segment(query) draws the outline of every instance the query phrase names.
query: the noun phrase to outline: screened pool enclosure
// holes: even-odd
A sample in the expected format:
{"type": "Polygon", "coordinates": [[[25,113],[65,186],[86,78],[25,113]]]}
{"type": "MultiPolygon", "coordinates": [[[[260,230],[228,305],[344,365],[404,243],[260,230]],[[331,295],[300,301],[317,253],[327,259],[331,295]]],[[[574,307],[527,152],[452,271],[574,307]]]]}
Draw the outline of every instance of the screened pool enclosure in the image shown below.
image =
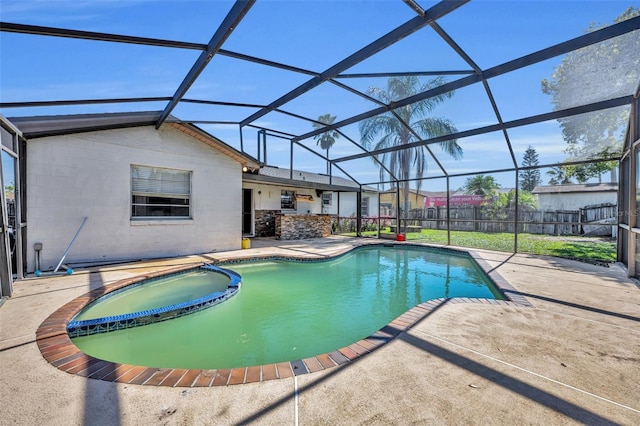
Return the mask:
{"type": "Polygon", "coordinates": [[[289,180],[296,181],[294,170],[323,175],[325,189],[340,178],[339,194],[345,191],[344,179],[351,181],[358,200],[356,211],[338,211],[333,228],[337,233],[384,238],[406,237],[435,243],[572,257],[568,247],[597,257],[609,248],[634,276],[637,259],[638,143],[640,139],[640,14],[637,2],[603,1],[578,2],[498,1],[253,1],[98,3],[89,11],[71,1],[48,4],[3,1],[0,28],[0,110],[2,121],[2,211],[0,240],[2,295],[10,294],[11,275],[22,277],[27,250],[22,243],[28,230],[25,199],[30,185],[24,172],[30,139],[52,135],[146,124],[160,125],[177,121],[192,124],[257,160],[259,164],[289,170],[289,180]],[[147,121],[99,119],[103,113],[143,113],[147,121]],[[57,129],[46,124],[52,116],[73,116],[57,129]],[[539,253],[538,246],[555,238],[565,245],[539,253]],[[360,194],[366,191],[378,193],[375,212],[360,194]],[[20,126],[40,120],[41,126],[20,126]]]}

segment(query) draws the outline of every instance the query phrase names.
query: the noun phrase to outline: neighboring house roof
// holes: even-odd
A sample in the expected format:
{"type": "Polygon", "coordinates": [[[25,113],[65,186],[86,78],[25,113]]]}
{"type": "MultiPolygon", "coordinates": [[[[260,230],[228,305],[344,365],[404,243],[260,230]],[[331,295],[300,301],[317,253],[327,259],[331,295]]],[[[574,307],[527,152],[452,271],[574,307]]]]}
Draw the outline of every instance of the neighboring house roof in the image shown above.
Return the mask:
{"type": "MultiPolygon", "coordinates": [[[[263,166],[254,173],[244,173],[243,180],[248,182],[267,183],[317,189],[322,190],[331,191],[360,192],[361,188],[359,184],[351,180],[340,177],[333,176],[329,177],[328,175],[295,170],[291,173],[290,169],[284,169],[276,167],[267,166],[263,166]]],[[[374,192],[378,192],[375,188],[367,186],[363,186],[361,191],[374,192]]]]}
{"type": "MultiPolygon", "coordinates": [[[[155,125],[162,112],[158,111],[148,111],[146,112],[109,113],[25,117],[18,117],[8,118],[22,133],[25,138],[30,139],[94,131],[147,126],[155,125]]],[[[182,122],[175,117],[171,116],[164,123],[174,128],[225,154],[243,165],[254,169],[259,167],[259,162],[252,157],[239,151],[210,134],[194,125],[182,122]]]]}
{"type": "Polygon", "coordinates": [[[618,183],[597,183],[595,184],[572,184],[558,185],[538,186],[533,189],[532,194],[549,194],[572,193],[595,192],[616,192],[618,189],[618,183]]]}

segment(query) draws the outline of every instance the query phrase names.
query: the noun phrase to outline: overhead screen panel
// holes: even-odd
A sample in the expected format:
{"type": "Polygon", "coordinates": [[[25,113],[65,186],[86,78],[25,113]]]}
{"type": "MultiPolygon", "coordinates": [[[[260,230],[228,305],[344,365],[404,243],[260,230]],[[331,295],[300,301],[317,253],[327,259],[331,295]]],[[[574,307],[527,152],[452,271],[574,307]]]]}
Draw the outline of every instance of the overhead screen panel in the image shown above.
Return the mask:
{"type": "Polygon", "coordinates": [[[308,75],[294,72],[245,60],[241,60],[216,54],[212,60],[186,94],[184,98],[190,98],[262,105],[266,105],[309,79],[308,75]]]}
{"type": "MultiPolygon", "coordinates": [[[[366,99],[340,87],[330,82],[325,82],[282,106],[280,109],[288,112],[292,112],[318,121],[320,116],[329,115],[335,118],[334,122],[338,122],[373,108],[375,105],[366,99]]],[[[308,131],[315,130],[310,124],[308,131]]]]}
{"type": "Polygon", "coordinates": [[[595,45],[584,48],[561,57],[545,61],[490,79],[489,83],[503,118],[507,121],[558,110],[563,110],[625,96],[633,95],[640,79],[640,31],[635,31],[595,45]]]}
{"type": "Polygon", "coordinates": [[[551,96],[555,109],[565,109],[619,97],[633,95],[638,86],[638,82],[640,78],[640,29],[572,52],[562,57],[562,61],[555,69],[546,86],[551,96]]]}
{"type": "Polygon", "coordinates": [[[429,71],[434,72],[446,70],[471,71],[470,67],[430,26],[411,34],[350,68],[343,73],[347,74],[364,73],[414,72],[429,71]]]}
{"type": "Polygon", "coordinates": [[[499,14],[495,8],[487,7],[487,2],[471,1],[452,13],[441,18],[438,23],[467,53],[483,70],[582,35],[592,23],[610,23],[630,5],[618,2],[602,1],[591,1],[587,4],[575,3],[576,7],[555,7],[547,2],[525,1],[505,1],[493,4],[499,6],[499,14]]]}
{"type": "Polygon", "coordinates": [[[239,123],[247,115],[255,112],[258,108],[251,108],[232,105],[219,105],[207,103],[195,102],[183,102],[179,102],[171,114],[182,120],[190,122],[201,121],[225,121],[239,123]]]}
{"type": "Polygon", "coordinates": [[[457,159],[449,155],[437,144],[430,145],[443,167],[449,175],[454,175],[467,173],[480,172],[484,170],[497,170],[514,168],[515,166],[510,154],[506,141],[502,132],[492,132],[490,133],[457,139],[456,142],[460,147],[461,157],[457,159]]]}
{"type": "MultiPolygon", "coordinates": [[[[189,69],[189,63],[196,59],[199,52],[174,49],[170,51],[163,48],[127,44],[101,43],[96,50],[96,41],[62,38],[29,36],[3,32],[0,41],[3,56],[12,60],[0,60],[0,73],[2,77],[0,96],[3,102],[19,102],[155,97],[171,97],[189,69]],[[39,73],[32,73],[29,79],[24,79],[24,69],[16,64],[28,64],[29,68],[44,70],[39,73]],[[77,55],[75,50],[81,50],[87,54],[77,55]]],[[[149,110],[158,109],[158,105],[119,104],[105,104],[79,107],[63,106],[48,110],[57,114],[149,110]]],[[[3,116],[47,114],[43,109],[28,111],[21,108],[3,110],[3,116]]]]}
{"type": "Polygon", "coordinates": [[[541,86],[543,80],[551,77],[558,60],[548,60],[537,64],[523,68],[489,79],[488,83],[502,118],[506,122],[534,115],[546,113],[553,111],[553,105],[551,97],[543,92],[541,86]]]}
{"type": "Polygon", "coordinates": [[[432,117],[446,119],[450,120],[457,131],[462,131],[484,127],[498,123],[497,117],[484,87],[480,82],[472,85],[460,88],[450,92],[450,96],[446,96],[435,99],[428,99],[424,102],[434,105],[427,117],[432,117]]]}
{"type": "Polygon", "coordinates": [[[414,12],[401,3],[391,2],[257,2],[243,20],[237,31],[224,47],[254,56],[267,57],[272,60],[314,71],[319,73],[343,59],[415,16],[414,12]],[[339,35],[340,43],[334,42],[335,38],[327,35],[339,35]],[[255,38],[256,33],[261,35],[255,38]]]}
{"type": "MultiPolygon", "coordinates": [[[[321,156],[294,143],[293,150],[293,169],[303,171],[320,174],[327,174],[328,169],[327,161],[321,156]]],[[[287,168],[289,168],[289,164],[287,164],[287,168]]]]}
{"type": "MultiPolygon", "coordinates": [[[[312,121],[323,114],[335,115],[337,122],[380,108],[381,103],[397,102],[413,94],[475,75],[471,66],[429,25],[385,47],[367,59],[363,56],[345,70],[338,63],[418,15],[404,2],[256,2],[185,95],[185,99],[252,104],[256,107],[179,103],[172,114],[186,121],[199,121],[198,125],[231,145],[257,157],[265,153],[258,151],[258,127],[268,130],[267,162],[290,168],[290,138],[313,131],[312,121]],[[335,65],[338,82],[362,93],[364,97],[328,81],[300,91],[300,96],[242,128],[221,122],[239,122],[335,65]],[[365,99],[389,89],[390,73],[413,73],[419,90],[393,94],[376,102],[365,99]],[[230,57],[231,51],[301,68],[298,72],[230,57]]],[[[506,122],[517,163],[522,168],[527,147],[536,148],[541,164],[605,158],[620,150],[629,111],[628,106],[512,128],[509,121],[633,94],[640,79],[640,30],[487,80],[502,118],[506,122]],[[614,123],[605,128],[594,127],[599,120],[614,123]],[[553,89],[543,93],[542,81],[546,79],[553,89]]],[[[3,58],[0,94],[3,102],[13,101],[172,96],[202,51],[2,32],[1,44],[3,58]],[[25,79],[21,63],[42,71],[25,79]]],[[[489,2],[473,1],[438,20],[438,25],[484,70],[581,35],[592,24],[609,23],[625,9],[615,2],[589,2],[589,7],[553,7],[537,2],[502,2],[499,15],[489,2]]],[[[93,5],[104,14],[83,15],[81,5],[33,3],[38,13],[20,14],[17,8],[3,7],[5,20],[140,36],[192,41],[205,46],[234,3],[230,1],[183,5],[180,23],[174,19],[175,9],[160,3],[152,9],[133,3],[93,5]],[[125,13],[140,20],[140,25],[123,27],[124,21],[104,19],[125,13]],[[66,11],[61,22],[53,21],[54,7],[66,11]]],[[[498,120],[481,82],[457,88],[450,97],[424,99],[431,104],[425,116],[405,117],[403,107],[394,109],[416,133],[402,143],[491,126],[497,127],[498,120]],[[452,125],[438,132],[422,133],[418,121],[443,119],[452,125]]],[[[435,143],[425,155],[423,171],[412,161],[403,177],[409,179],[514,167],[504,135],[499,131],[459,139],[462,159],[454,159],[435,143]]],[[[2,109],[4,116],[154,110],[163,110],[168,103],[160,102],[2,109]]],[[[384,134],[363,142],[360,122],[340,127],[341,134],[327,154],[331,160],[361,155],[365,150],[393,148],[398,142],[377,144],[384,134]]],[[[306,138],[296,150],[293,167],[326,167],[318,158],[327,155],[314,138],[306,138]]],[[[366,156],[339,162],[350,173],[377,177],[379,167],[366,156]]],[[[388,119],[389,127],[407,134],[412,133],[387,112],[371,119],[388,119]]],[[[437,3],[419,2],[425,10],[437,3]]],[[[406,108],[415,111],[419,102],[406,108]]]]}
{"type": "Polygon", "coordinates": [[[389,180],[389,176],[379,165],[379,163],[375,162],[370,157],[337,163],[337,167],[342,169],[361,184],[373,185],[381,180],[380,170],[383,171],[382,180],[389,180]]]}
{"type": "Polygon", "coordinates": [[[364,153],[366,148],[362,144],[360,134],[359,126],[357,123],[345,126],[343,126],[337,129],[341,135],[334,146],[330,151],[330,155],[332,159],[339,158],[346,156],[364,153]]]}
{"type": "Polygon", "coordinates": [[[527,166],[522,162],[525,151],[530,147],[536,151],[540,165],[577,161],[605,159],[619,156],[622,148],[630,109],[629,105],[615,108],[578,115],[557,120],[552,120],[510,129],[508,131],[513,149],[520,166],[527,166]]]}

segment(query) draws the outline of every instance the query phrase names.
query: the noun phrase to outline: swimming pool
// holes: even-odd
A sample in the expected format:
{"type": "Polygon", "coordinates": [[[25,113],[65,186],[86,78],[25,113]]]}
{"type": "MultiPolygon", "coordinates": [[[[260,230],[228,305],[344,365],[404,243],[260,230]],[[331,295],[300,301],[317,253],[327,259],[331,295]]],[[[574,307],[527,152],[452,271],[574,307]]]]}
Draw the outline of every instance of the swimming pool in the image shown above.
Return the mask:
{"type": "Polygon", "coordinates": [[[242,275],[242,289],[238,296],[216,306],[184,317],[109,333],[74,338],[72,342],[86,354],[111,362],[162,368],[221,369],[297,360],[338,349],[369,336],[414,306],[431,299],[458,297],[504,299],[502,295],[472,259],[464,253],[407,246],[377,246],[356,249],[332,260],[307,262],[270,260],[222,265],[242,275]]]}

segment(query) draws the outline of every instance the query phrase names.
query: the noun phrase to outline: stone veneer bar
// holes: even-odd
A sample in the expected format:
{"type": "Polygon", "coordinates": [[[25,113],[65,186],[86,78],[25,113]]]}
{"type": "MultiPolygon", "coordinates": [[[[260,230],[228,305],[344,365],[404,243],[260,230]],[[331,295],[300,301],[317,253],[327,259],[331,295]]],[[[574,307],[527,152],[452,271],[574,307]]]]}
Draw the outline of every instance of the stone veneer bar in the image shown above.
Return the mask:
{"type": "Polygon", "coordinates": [[[331,216],[322,214],[318,215],[292,215],[278,214],[275,218],[275,235],[277,239],[284,240],[294,240],[327,237],[331,235],[331,216]]]}

